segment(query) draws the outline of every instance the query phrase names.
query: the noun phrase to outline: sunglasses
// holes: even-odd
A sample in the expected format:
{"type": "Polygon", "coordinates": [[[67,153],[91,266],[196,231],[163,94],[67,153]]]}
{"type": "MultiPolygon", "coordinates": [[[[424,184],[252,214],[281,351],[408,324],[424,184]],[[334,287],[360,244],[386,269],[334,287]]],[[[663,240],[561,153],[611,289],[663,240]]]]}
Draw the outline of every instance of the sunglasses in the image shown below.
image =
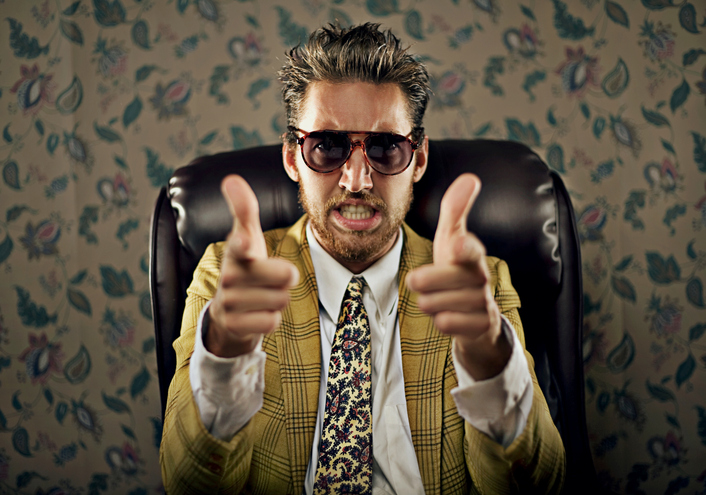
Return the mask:
{"type": "Polygon", "coordinates": [[[411,141],[411,134],[423,135],[423,128],[417,127],[407,136],[392,133],[356,131],[336,131],[326,130],[307,132],[288,125],[288,130],[293,133],[303,133],[302,137],[296,135],[296,142],[300,145],[302,158],[309,168],[320,173],[329,173],[335,171],[347,162],[355,147],[360,146],[369,165],[378,172],[385,175],[395,175],[401,173],[410,165],[415,151],[420,145],[419,141],[411,141]],[[365,139],[352,141],[349,135],[366,135],[365,139]]]}

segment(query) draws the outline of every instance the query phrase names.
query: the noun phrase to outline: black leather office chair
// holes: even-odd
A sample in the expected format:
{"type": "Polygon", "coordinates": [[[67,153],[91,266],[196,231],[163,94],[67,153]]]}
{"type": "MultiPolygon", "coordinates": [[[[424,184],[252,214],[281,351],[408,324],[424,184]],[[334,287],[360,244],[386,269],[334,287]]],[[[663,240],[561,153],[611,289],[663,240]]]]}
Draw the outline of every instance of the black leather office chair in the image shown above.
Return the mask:
{"type": "MultiPolygon", "coordinates": [[[[489,254],[502,258],[508,263],[514,285],[522,301],[521,312],[528,349],[534,357],[536,374],[566,447],[568,464],[566,493],[597,493],[595,475],[586,434],[582,353],[582,291],[579,243],[571,203],[561,178],[527,147],[516,142],[480,140],[429,141],[429,165],[425,175],[414,187],[414,201],[405,221],[421,235],[433,240],[443,193],[460,173],[472,172],[480,177],[483,187],[468,219],[468,228],[482,240],[489,254]]],[[[280,145],[271,145],[201,157],[175,172],[167,187],[160,192],[153,215],[150,245],[150,282],[163,415],[169,385],[175,370],[176,359],[172,344],[179,334],[186,293],[196,265],[208,244],[225,238],[233,223],[220,190],[220,182],[227,174],[238,173],[246,179],[258,197],[263,230],[286,226],[295,222],[302,213],[297,197],[297,185],[288,178],[283,169],[280,145]]]]}

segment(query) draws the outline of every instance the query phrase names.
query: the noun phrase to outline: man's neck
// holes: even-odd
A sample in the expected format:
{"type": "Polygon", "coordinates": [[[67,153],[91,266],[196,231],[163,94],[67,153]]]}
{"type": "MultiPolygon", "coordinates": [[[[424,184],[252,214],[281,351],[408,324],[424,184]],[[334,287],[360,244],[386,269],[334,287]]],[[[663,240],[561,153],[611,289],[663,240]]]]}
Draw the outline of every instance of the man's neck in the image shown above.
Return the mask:
{"type": "Polygon", "coordinates": [[[331,251],[322,240],[317,231],[312,227],[312,233],[321,247],[333,258],[340,264],[351,272],[356,275],[361,273],[371,266],[386,254],[387,254],[394,245],[399,235],[399,229],[383,248],[377,253],[362,261],[352,261],[340,258],[342,257],[336,253],[331,251]]]}
{"type": "Polygon", "coordinates": [[[374,295],[376,304],[383,314],[389,314],[397,300],[398,290],[398,274],[404,242],[404,234],[401,228],[396,242],[388,252],[360,274],[354,274],[342,265],[325,250],[317,240],[310,225],[306,226],[306,234],[315,275],[319,301],[330,315],[338,314],[348,282],[353,275],[365,277],[367,286],[374,295]]]}

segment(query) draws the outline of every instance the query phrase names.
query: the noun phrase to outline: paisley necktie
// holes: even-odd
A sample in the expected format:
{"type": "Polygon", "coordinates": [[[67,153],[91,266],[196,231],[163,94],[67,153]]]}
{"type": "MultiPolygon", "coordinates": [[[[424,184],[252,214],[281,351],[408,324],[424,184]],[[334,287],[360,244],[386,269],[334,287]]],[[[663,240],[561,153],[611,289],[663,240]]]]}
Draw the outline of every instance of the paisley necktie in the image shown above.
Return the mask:
{"type": "Polygon", "coordinates": [[[313,494],[341,494],[345,493],[372,494],[372,412],[371,389],[371,341],[369,321],[362,300],[364,279],[353,277],[348,285],[341,308],[331,353],[327,383],[326,404],[313,494]]]}

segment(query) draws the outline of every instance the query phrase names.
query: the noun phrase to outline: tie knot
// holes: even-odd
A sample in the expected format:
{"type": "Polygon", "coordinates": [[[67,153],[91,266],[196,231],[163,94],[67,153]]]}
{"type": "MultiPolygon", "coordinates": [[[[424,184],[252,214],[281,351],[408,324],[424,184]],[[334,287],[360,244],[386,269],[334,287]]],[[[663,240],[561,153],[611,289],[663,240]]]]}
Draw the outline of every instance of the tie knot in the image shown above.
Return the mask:
{"type": "Polygon", "coordinates": [[[366,280],[362,277],[352,277],[347,287],[347,296],[343,299],[362,299],[362,291],[366,280]]]}

